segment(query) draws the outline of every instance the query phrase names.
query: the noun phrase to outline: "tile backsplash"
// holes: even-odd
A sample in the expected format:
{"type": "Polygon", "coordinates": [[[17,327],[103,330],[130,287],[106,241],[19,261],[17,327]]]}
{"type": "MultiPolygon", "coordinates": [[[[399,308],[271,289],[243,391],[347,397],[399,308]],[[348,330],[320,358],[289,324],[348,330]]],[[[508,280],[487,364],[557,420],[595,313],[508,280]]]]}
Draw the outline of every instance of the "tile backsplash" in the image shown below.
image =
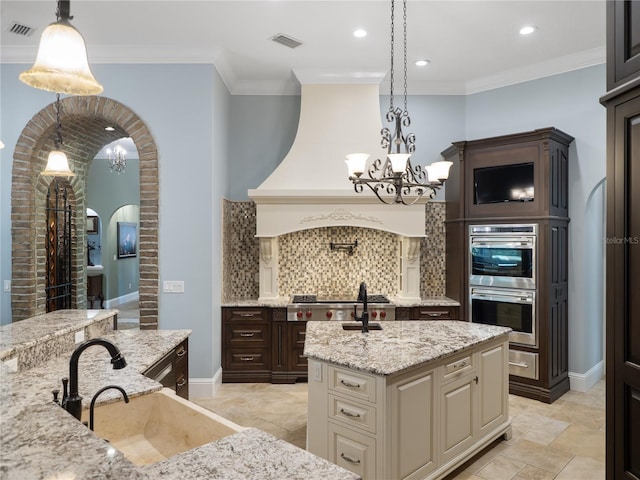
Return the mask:
{"type": "MultiPolygon", "coordinates": [[[[282,297],[298,293],[315,293],[325,295],[356,296],[360,281],[366,281],[370,293],[397,294],[398,288],[399,256],[397,236],[388,232],[358,227],[324,227],[290,233],[279,237],[279,292],[282,297]],[[331,250],[330,243],[350,243],[358,240],[353,256],[342,250],[331,250]]],[[[257,299],[259,295],[258,275],[259,271],[259,241],[255,238],[256,226],[256,210],[254,202],[234,202],[225,200],[223,206],[223,301],[257,299]]],[[[421,241],[421,297],[443,296],[445,292],[445,234],[444,230],[445,204],[441,202],[428,202],[425,207],[427,237],[421,241]]]]}

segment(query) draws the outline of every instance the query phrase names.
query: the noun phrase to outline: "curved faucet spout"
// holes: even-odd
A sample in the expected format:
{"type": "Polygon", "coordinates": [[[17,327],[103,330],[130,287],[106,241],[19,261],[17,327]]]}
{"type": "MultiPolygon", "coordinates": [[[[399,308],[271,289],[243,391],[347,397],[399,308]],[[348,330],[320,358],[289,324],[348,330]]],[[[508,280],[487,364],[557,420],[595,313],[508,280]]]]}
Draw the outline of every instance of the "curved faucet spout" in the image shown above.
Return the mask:
{"type": "Polygon", "coordinates": [[[118,347],[108,340],[100,338],[94,338],[81,343],[74,351],[71,356],[70,363],[69,386],[69,396],[63,400],[63,405],[65,409],[79,420],[81,419],[82,399],[78,392],[78,364],[79,358],[83,351],[94,345],[100,345],[106,348],[111,356],[111,362],[114,369],[122,369],[127,365],[125,360],[118,347]]]}
{"type": "Polygon", "coordinates": [[[359,318],[356,317],[356,320],[362,321],[362,333],[368,333],[368,300],[367,287],[364,281],[360,283],[358,296],[357,301],[363,303],[363,307],[362,316],[359,318]]]}
{"type": "Polygon", "coordinates": [[[91,401],[90,406],[90,415],[89,426],[90,430],[94,431],[94,410],[96,401],[101,394],[106,391],[110,389],[117,389],[122,393],[125,403],[129,403],[129,398],[126,392],[122,387],[115,385],[111,385],[104,387],[96,392],[91,401]]]}

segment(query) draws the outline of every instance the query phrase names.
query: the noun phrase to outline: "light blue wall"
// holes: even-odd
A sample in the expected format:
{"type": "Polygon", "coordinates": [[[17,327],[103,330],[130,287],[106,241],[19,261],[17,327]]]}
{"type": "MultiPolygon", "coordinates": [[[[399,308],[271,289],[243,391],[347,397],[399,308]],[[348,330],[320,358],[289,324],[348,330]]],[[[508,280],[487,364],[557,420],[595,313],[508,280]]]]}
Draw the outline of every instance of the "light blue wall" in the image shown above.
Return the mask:
{"type": "MultiPolygon", "coordinates": [[[[228,110],[228,95],[212,65],[117,65],[97,64],[92,66],[94,74],[105,87],[103,95],[126,105],[145,122],[156,142],[159,160],[159,260],[160,280],[184,280],[185,294],[159,294],[159,316],[160,328],[192,329],[190,375],[197,378],[211,378],[219,366],[220,331],[212,329],[215,321],[219,324],[220,306],[220,287],[214,287],[213,277],[219,278],[220,248],[220,205],[224,190],[213,190],[222,187],[220,180],[212,182],[214,166],[226,164],[226,144],[215,145],[227,132],[214,133],[214,117],[221,115],[217,109],[228,110]],[[214,94],[224,97],[219,106],[214,100],[214,94]]],[[[2,280],[11,278],[11,249],[10,202],[12,153],[21,131],[34,114],[56,99],[54,94],[34,89],[19,82],[17,75],[28,66],[2,64],[0,73],[1,137],[7,148],[1,151],[0,180],[0,219],[1,258],[5,259],[0,266],[2,280]]],[[[10,294],[2,292],[2,322],[10,321],[10,294]]]]}
{"type": "Polygon", "coordinates": [[[569,371],[581,374],[586,373],[603,359],[602,340],[603,310],[602,280],[605,276],[601,266],[604,247],[604,213],[602,207],[588,206],[588,200],[606,175],[606,112],[597,99],[606,91],[606,73],[604,64],[567,73],[467,96],[466,101],[466,136],[458,140],[469,140],[525,131],[545,127],[555,127],[575,137],[570,149],[569,182],[569,215],[571,219],[569,237],[569,371]],[[600,267],[593,265],[594,258],[600,267]],[[588,297],[595,294],[596,298],[588,297]]]}

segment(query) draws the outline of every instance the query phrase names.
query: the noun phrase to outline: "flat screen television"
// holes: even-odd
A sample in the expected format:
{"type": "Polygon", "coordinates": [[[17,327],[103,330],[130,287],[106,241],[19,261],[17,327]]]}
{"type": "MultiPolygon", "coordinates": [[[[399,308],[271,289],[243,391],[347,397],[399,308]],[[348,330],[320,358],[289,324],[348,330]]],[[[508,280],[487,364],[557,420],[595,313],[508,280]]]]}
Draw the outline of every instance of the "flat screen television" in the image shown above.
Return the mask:
{"type": "Polygon", "coordinates": [[[528,202],[534,200],[534,163],[529,163],[513,164],[489,167],[479,168],[474,169],[474,204],[484,204],[514,202],[528,202]]]}

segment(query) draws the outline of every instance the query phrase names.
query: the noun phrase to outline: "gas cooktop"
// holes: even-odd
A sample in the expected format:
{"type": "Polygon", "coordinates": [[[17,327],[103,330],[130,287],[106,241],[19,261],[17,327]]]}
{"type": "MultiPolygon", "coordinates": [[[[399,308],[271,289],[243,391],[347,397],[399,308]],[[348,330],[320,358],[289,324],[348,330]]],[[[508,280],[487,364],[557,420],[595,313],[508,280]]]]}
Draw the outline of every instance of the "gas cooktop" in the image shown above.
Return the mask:
{"type": "MultiPolygon", "coordinates": [[[[292,298],[292,304],[324,304],[347,303],[358,303],[358,301],[352,297],[338,297],[334,296],[330,297],[325,297],[312,294],[306,294],[302,295],[294,295],[292,298]]],[[[386,296],[378,294],[367,295],[367,303],[390,303],[390,300],[386,296]]]]}

